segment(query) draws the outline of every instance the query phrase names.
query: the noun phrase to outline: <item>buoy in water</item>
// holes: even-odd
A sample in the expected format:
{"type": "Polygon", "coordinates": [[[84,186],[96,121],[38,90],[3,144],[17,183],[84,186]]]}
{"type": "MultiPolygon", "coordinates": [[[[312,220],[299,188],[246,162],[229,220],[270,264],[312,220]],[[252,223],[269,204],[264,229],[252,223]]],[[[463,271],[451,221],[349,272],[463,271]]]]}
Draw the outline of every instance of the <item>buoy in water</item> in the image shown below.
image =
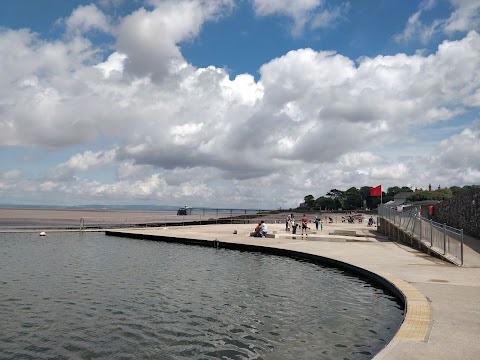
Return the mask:
{"type": "Polygon", "coordinates": [[[41,231],[39,235],[42,236],[46,236],[46,233],[42,231],[42,233],[41,231]]]}

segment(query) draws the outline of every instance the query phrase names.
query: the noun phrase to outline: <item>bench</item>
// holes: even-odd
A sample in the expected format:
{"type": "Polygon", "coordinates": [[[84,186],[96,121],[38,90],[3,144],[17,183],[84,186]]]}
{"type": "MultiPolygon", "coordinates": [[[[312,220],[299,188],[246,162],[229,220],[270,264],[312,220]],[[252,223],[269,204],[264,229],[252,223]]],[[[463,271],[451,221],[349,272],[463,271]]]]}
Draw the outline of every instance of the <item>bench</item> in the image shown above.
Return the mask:
{"type": "MultiPolygon", "coordinates": [[[[265,238],[277,238],[278,236],[279,235],[268,233],[265,236],[265,238]]],[[[254,234],[256,233],[252,232],[250,233],[250,237],[254,237],[254,234]]]]}
{"type": "Polygon", "coordinates": [[[356,231],[352,230],[334,230],[333,233],[329,233],[332,235],[352,236],[357,236],[356,231]]]}

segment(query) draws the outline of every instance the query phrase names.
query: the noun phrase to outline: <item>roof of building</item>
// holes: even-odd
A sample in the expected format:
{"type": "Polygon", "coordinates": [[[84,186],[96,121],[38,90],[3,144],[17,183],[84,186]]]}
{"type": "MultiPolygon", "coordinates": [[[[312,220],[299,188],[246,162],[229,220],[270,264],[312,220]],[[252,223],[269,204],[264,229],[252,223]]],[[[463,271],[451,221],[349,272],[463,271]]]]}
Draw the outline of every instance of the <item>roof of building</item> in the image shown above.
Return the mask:
{"type": "Polygon", "coordinates": [[[413,194],[412,192],[402,192],[398,193],[394,195],[394,199],[397,200],[403,199],[406,200],[409,196],[413,194]]]}

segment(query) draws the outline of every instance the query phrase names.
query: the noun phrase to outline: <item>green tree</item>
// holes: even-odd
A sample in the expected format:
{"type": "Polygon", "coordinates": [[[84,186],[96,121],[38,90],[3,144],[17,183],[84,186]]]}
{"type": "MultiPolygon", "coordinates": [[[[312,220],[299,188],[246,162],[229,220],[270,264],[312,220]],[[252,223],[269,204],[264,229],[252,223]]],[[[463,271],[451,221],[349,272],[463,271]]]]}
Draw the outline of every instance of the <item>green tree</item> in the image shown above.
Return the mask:
{"type": "Polygon", "coordinates": [[[308,195],[304,197],[304,202],[306,207],[309,208],[314,208],[315,206],[315,199],[313,195],[308,195]]]}
{"type": "Polygon", "coordinates": [[[451,189],[436,189],[438,190],[430,191],[421,191],[413,192],[407,199],[413,202],[415,201],[436,200],[440,201],[447,200],[453,197],[453,193],[451,189]]]}
{"type": "Polygon", "coordinates": [[[321,210],[331,210],[335,208],[335,201],[331,198],[327,198],[329,197],[322,196],[315,200],[315,207],[321,210]]]}
{"type": "Polygon", "coordinates": [[[362,205],[361,205],[363,208],[363,204],[364,200],[366,203],[366,207],[369,208],[373,208],[372,203],[373,205],[372,199],[374,199],[370,197],[370,187],[368,186],[362,186],[359,191],[361,195],[362,201],[362,205]]]}
{"type": "Polygon", "coordinates": [[[334,205],[333,207],[334,209],[338,209],[342,207],[342,203],[341,200],[343,193],[344,192],[337,189],[332,189],[325,195],[329,197],[334,200],[334,205]]]}
{"type": "Polygon", "coordinates": [[[451,191],[453,196],[455,196],[462,193],[463,191],[463,189],[461,187],[457,186],[453,186],[449,188],[451,191]]]}
{"type": "Polygon", "coordinates": [[[342,200],[343,208],[347,210],[353,210],[361,207],[362,198],[361,195],[360,191],[356,188],[355,187],[351,187],[342,194],[342,200]]]}

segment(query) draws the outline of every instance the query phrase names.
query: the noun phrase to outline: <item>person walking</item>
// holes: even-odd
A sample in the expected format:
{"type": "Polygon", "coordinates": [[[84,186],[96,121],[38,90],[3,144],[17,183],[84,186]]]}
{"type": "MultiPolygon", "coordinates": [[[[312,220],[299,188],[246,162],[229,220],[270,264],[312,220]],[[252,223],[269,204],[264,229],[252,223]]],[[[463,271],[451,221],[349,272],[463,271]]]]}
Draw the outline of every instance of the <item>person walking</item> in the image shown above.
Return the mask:
{"type": "Polygon", "coordinates": [[[315,224],[317,232],[319,228],[319,221],[320,221],[318,217],[319,216],[315,216],[315,224]]]}
{"type": "Polygon", "coordinates": [[[305,235],[308,236],[307,230],[308,228],[308,219],[305,214],[304,214],[302,218],[302,235],[303,237],[305,231],[305,235]]]}

